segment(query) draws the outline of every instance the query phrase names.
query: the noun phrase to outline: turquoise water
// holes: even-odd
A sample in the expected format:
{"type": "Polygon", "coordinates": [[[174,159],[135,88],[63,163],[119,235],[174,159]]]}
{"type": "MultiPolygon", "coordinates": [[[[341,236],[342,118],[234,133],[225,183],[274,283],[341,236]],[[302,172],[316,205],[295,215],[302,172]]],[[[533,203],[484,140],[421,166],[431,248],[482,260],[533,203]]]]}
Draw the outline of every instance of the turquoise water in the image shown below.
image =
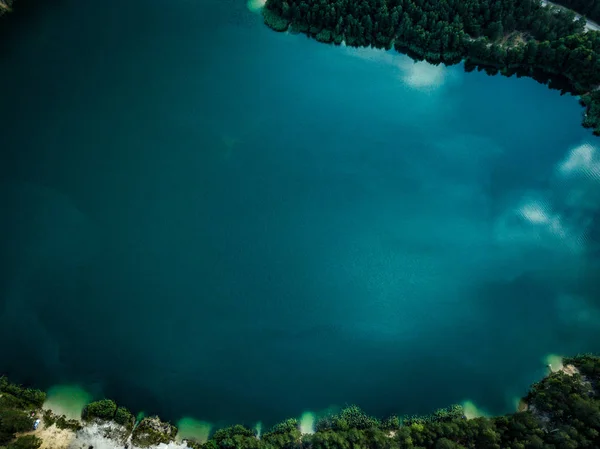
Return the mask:
{"type": "Polygon", "coordinates": [[[47,392],[47,398],[43,405],[44,409],[49,409],[58,415],[64,415],[69,419],[79,419],[86,405],[94,399],[84,390],[79,386],[62,385],[58,385],[50,388],[47,392]]]}
{"type": "Polygon", "coordinates": [[[1,26],[0,77],[2,92],[0,150],[0,369],[17,380],[43,386],[77,384],[96,397],[106,395],[133,409],[177,420],[184,415],[208,423],[241,422],[264,429],[277,420],[355,402],[372,414],[427,412],[453,402],[469,401],[489,413],[509,412],[530,383],[543,375],[546,356],[598,350],[598,259],[599,141],[580,127],[582,111],[575,100],[526,79],[510,79],[414,63],[398,54],[321,45],[302,36],[270,32],[242,0],[143,0],[99,4],[70,0],[49,3],[23,0],[1,26]]]}

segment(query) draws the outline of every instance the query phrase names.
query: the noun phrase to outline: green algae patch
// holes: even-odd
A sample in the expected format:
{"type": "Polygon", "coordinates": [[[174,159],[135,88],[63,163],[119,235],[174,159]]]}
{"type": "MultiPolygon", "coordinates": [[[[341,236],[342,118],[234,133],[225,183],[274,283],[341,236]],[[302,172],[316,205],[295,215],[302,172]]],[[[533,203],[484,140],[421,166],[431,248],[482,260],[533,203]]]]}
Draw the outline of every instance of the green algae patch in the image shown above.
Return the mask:
{"type": "Polygon", "coordinates": [[[547,367],[549,367],[551,371],[555,371],[559,370],[563,368],[563,357],[560,356],[556,354],[548,354],[544,359],[544,361],[547,367]]]}
{"type": "Polygon", "coordinates": [[[248,9],[252,12],[260,12],[261,9],[265,6],[266,0],[247,0],[247,5],[248,9]]]}
{"type": "Polygon", "coordinates": [[[480,408],[477,407],[474,402],[467,400],[461,404],[464,410],[464,416],[468,419],[472,419],[482,417],[487,417],[490,415],[480,408]]]}
{"type": "Polygon", "coordinates": [[[200,443],[205,443],[208,439],[213,425],[208,422],[199,420],[189,417],[184,417],[177,422],[177,426],[179,430],[177,434],[178,440],[184,441],[182,440],[192,441],[200,443]]]}
{"type": "Polygon", "coordinates": [[[91,395],[82,388],[76,385],[57,385],[52,387],[48,390],[46,399],[42,408],[51,410],[55,415],[64,415],[68,419],[77,419],[81,418],[84,409],[91,399],[91,395]]]}
{"type": "Polygon", "coordinates": [[[316,418],[314,412],[307,411],[302,414],[300,418],[300,430],[302,434],[313,434],[315,431],[315,424],[316,418]]]}

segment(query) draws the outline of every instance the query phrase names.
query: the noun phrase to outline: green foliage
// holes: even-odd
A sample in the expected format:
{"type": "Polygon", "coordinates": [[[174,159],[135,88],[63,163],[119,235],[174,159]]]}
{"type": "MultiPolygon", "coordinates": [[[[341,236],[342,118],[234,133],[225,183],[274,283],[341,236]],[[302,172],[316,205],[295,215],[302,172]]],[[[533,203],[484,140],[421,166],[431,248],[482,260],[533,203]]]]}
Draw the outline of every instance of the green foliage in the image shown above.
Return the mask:
{"type": "Polygon", "coordinates": [[[23,401],[29,406],[33,408],[41,407],[46,399],[46,393],[36,389],[27,388],[14,384],[10,383],[6,377],[2,376],[0,379],[0,392],[7,393],[23,401]]]}
{"type": "Polygon", "coordinates": [[[435,449],[464,449],[464,446],[461,445],[453,441],[446,438],[440,438],[436,443],[435,445],[435,449]]]}
{"type": "Polygon", "coordinates": [[[54,414],[49,410],[44,410],[42,417],[43,417],[44,427],[49,427],[56,423],[56,418],[54,414]]]}
{"type": "Polygon", "coordinates": [[[600,358],[591,354],[585,354],[572,358],[565,358],[563,361],[564,364],[571,364],[575,366],[585,378],[593,384],[597,384],[600,380],[600,358]]]}
{"type": "Polygon", "coordinates": [[[272,29],[279,32],[282,32],[287,30],[290,24],[290,22],[282,17],[276,14],[272,11],[265,8],[263,8],[263,15],[264,23],[272,29]]]}
{"type": "Polygon", "coordinates": [[[214,440],[213,439],[209,439],[207,442],[202,445],[202,449],[219,449],[219,447],[218,443],[214,440]]]}
{"type": "MultiPolygon", "coordinates": [[[[508,76],[513,74],[531,76],[543,83],[558,79],[566,81],[568,92],[582,96],[582,103],[587,109],[582,125],[594,129],[594,134],[600,135],[600,91],[596,90],[600,82],[600,32],[584,32],[585,20],[575,20],[575,14],[561,8],[542,6],[538,0],[309,0],[268,0],[263,11],[267,25],[280,32],[290,27],[321,42],[340,44],[344,40],[348,46],[369,46],[388,49],[393,47],[417,60],[426,60],[435,64],[442,62],[449,65],[465,60],[465,69],[469,70],[478,65],[490,75],[501,73],[508,76]]],[[[586,10],[598,12],[600,0],[593,0],[584,7],[585,0],[561,0],[565,3],[574,3],[586,10]]]]}
{"type": "Polygon", "coordinates": [[[349,428],[362,429],[366,429],[379,426],[379,422],[378,420],[365,414],[357,405],[352,405],[343,409],[340,414],[340,418],[346,422],[349,428]]]}
{"type": "Polygon", "coordinates": [[[189,440],[185,440],[188,447],[188,448],[193,449],[201,449],[203,448],[203,444],[195,441],[189,440]]]}
{"type": "Polygon", "coordinates": [[[292,449],[300,447],[301,434],[298,420],[291,418],[276,425],[268,432],[262,436],[262,443],[275,448],[292,449]]]}
{"type": "Polygon", "coordinates": [[[431,420],[437,422],[449,421],[464,418],[464,410],[462,406],[457,404],[455,404],[448,407],[436,410],[430,417],[431,420]]]}
{"type": "Polygon", "coordinates": [[[236,436],[250,437],[254,437],[255,435],[254,431],[242,425],[233,426],[217,430],[211,439],[219,443],[228,439],[230,439],[236,436]]]}
{"type": "Polygon", "coordinates": [[[0,397],[0,409],[5,409],[10,408],[22,410],[30,410],[32,407],[32,405],[26,401],[24,401],[9,394],[3,393],[0,397]]]}
{"type": "Polygon", "coordinates": [[[294,418],[291,418],[277,424],[271,429],[269,433],[265,434],[265,436],[271,434],[279,434],[292,432],[299,429],[299,425],[298,420],[294,418]]]}
{"type": "Polygon", "coordinates": [[[163,422],[157,417],[149,417],[141,420],[135,429],[132,435],[132,441],[135,446],[144,447],[156,446],[162,443],[167,444],[174,440],[178,430],[176,426],[163,422]]]}
{"type": "Polygon", "coordinates": [[[7,446],[7,449],[38,449],[42,443],[41,439],[33,435],[29,435],[25,436],[21,436],[15,441],[11,443],[7,446]]]}
{"type": "Polygon", "coordinates": [[[68,419],[63,415],[56,420],[56,426],[60,429],[69,429],[75,431],[79,431],[82,427],[79,421],[74,419],[68,419]]]}
{"type": "Polygon", "coordinates": [[[457,404],[437,410],[431,414],[427,415],[414,415],[402,417],[401,421],[402,425],[409,426],[416,424],[422,424],[431,423],[452,421],[464,419],[464,410],[462,406],[457,404]]]}
{"type": "Polygon", "coordinates": [[[21,410],[13,409],[2,409],[0,412],[0,445],[8,443],[14,439],[16,433],[32,430],[33,420],[29,415],[21,410]]]}
{"type": "Polygon", "coordinates": [[[9,409],[0,411],[0,430],[10,433],[14,433],[28,431],[32,429],[34,420],[26,413],[20,410],[9,409]]]}
{"type": "Polygon", "coordinates": [[[367,415],[356,405],[352,405],[345,408],[337,415],[332,415],[323,417],[317,421],[316,428],[317,431],[326,431],[330,430],[339,431],[343,431],[351,429],[366,429],[379,426],[380,422],[376,419],[367,415]]]}
{"type": "Polygon", "coordinates": [[[107,399],[102,400],[93,402],[87,405],[84,410],[83,413],[84,418],[89,420],[90,419],[97,418],[105,420],[112,420],[115,416],[117,406],[115,402],[111,400],[107,399]]]}
{"type": "MultiPolygon", "coordinates": [[[[253,430],[241,425],[236,425],[226,428],[217,430],[210,440],[206,443],[217,448],[239,448],[258,449],[262,441],[257,439],[253,430]]],[[[271,441],[276,440],[271,435],[271,441]]],[[[207,447],[205,443],[205,448],[207,447]]]]}
{"type": "Polygon", "coordinates": [[[130,411],[126,408],[124,407],[118,407],[115,414],[114,419],[114,421],[118,423],[119,424],[127,426],[132,426],[133,424],[133,416],[130,411]]]}
{"type": "Polygon", "coordinates": [[[382,430],[389,431],[396,431],[401,428],[400,427],[400,420],[398,416],[394,415],[393,415],[386,418],[381,422],[380,427],[382,430]]]}

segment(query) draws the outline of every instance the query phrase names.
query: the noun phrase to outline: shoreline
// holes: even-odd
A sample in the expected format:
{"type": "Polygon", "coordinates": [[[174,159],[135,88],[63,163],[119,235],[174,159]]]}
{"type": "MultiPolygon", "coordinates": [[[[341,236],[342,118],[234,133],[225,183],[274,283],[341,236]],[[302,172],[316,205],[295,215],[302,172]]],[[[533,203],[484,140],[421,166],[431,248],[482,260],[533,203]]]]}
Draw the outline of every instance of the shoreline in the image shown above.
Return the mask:
{"type": "MultiPolygon", "coordinates": [[[[553,421],[552,412],[558,405],[551,402],[547,411],[548,394],[542,392],[567,385],[571,390],[575,387],[594,392],[594,397],[600,397],[600,357],[591,355],[581,355],[563,359],[555,357],[547,364],[548,372],[542,380],[533,384],[526,396],[521,399],[516,410],[508,415],[489,417],[481,413],[474,407],[456,405],[438,410],[428,416],[391,416],[382,420],[367,415],[357,406],[345,407],[341,412],[320,418],[315,424],[311,417],[310,429],[300,420],[292,418],[278,424],[262,435],[259,430],[237,425],[218,430],[210,435],[207,429],[204,441],[178,438],[178,428],[156,417],[136,418],[125,408],[108,399],[88,403],[78,419],[70,419],[56,414],[48,408],[45,393],[11,384],[4,378],[0,378],[0,423],[4,407],[13,400],[20,404],[18,409],[31,421],[40,420],[37,429],[17,432],[14,437],[35,439],[39,445],[22,447],[38,449],[116,449],[124,448],[133,449],[151,448],[162,449],[229,449],[233,443],[236,448],[261,449],[320,448],[318,442],[335,434],[345,435],[354,429],[368,437],[374,432],[394,444],[404,438],[407,433],[421,432],[428,428],[437,428],[446,424],[454,426],[465,426],[468,422],[493,424],[508,419],[532,419],[540,429],[547,429],[553,421]]],[[[600,415],[600,399],[595,399],[598,410],[600,415]]]]}
{"type": "MultiPolygon", "coordinates": [[[[330,23],[317,21],[317,13],[300,15],[296,6],[297,0],[290,0],[295,12],[293,17],[287,0],[268,0],[262,12],[264,23],[274,31],[300,33],[325,44],[341,45],[344,41],[348,46],[394,51],[408,56],[416,62],[425,61],[434,65],[443,64],[449,67],[463,62],[466,73],[475,70],[484,71],[491,76],[498,74],[508,77],[515,75],[528,77],[552,89],[578,97],[580,105],[585,108],[581,125],[592,130],[594,136],[600,136],[600,70],[595,69],[600,59],[600,32],[594,30],[595,22],[587,21],[582,25],[579,20],[570,21],[567,9],[547,2],[545,7],[541,0],[529,2],[534,9],[533,16],[522,18],[540,17],[535,20],[559,20],[560,24],[544,23],[549,27],[555,27],[545,33],[550,34],[560,26],[573,28],[561,38],[537,37],[534,31],[526,26],[505,31],[499,28],[492,39],[483,34],[470,35],[467,30],[456,25],[452,32],[446,31],[441,37],[448,40],[451,35],[453,44],[449,45],[436,42],[438,31],[427,31],[419,28],[430,41],[424,38],[410,39],[401,33],[402,27],[415,27],[411,19],[402,19],[401,24],[390,28],[385,36],[378,34],[377,38],[362,31],[355,35],[356,27],[346,27],[343,17],[346,11],[335,11],[341,17],[334,29],[330,23]]],[[[377,24],[377,17],[368,12],[356,19],[369,22],[372,28],[377,24]]],[[[326,15],[326,5],[336,4],[334,0],[325,0],[321,13],[326,15]]],[[[397,11],[379,20],[389,20],[397,11]]],[[[426,19],[430,12],[422,12],[426,19]]],[[[432,16],[434,22],[439,20],[432,16]]]]}

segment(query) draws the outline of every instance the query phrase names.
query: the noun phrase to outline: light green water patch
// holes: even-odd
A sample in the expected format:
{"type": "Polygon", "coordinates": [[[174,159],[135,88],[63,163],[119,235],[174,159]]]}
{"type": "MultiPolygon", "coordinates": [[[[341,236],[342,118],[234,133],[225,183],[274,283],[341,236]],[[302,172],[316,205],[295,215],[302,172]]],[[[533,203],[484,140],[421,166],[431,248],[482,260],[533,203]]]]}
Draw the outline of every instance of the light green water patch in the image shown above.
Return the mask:
{"type": "Polygon", "coordinates": [[[311,434],[315,433],[315,425],[316,417],[314,413],[309,411],[306,411],[301,415],[300,420],[300,429],[302,434],[311,434]]]}
{"type": "Polygon", "coordinates": [[[311,434],[315,433],[316,429],[316,425],[319,420],[326,417],[335,415],[339,413],[342,409],[340,406],[332,405],[324,409],[314,412],[310,411],[306,411],[301,415],[300,420],[300,429],[303,434],[311,434]]]}
{"type": "Polygon", "coordinates": [[[514,411],[517,412],[522,412],[526,410],[527,410],[528,406],[526,402],[523,398],[516,397],[512,397],[512,402],[514,406],[514,411]]]}
{"type": "Polygon", "coordinates": [[[544,363],[554,372],[555,372],[563,368],[563,357],[556,354],[550,354],[545,357],[544,358],[544,363]]]}
{"type": "Polygon", "coordinates": [[[260,439],[262,431],[262,422],[258,421],[254,428],[254,429],[258,438],[260,439]]]}
{"type": "Polygon", "coordinates": [[[208,439],[212,426],[209,422],[202,421],[189,417],[184,417],[177,422],[178,432],[177,436],[179,440],[188,439],[196,441],[204,444],[208,439]]]}
{"type": "Polygon", "coordinates": [[[256,13],[260,12],[265,5],[266,4],[266,0],[247,0],[247,6],[249,10],[256,13]]]}
{"type": "Polygon", "coordinates": [[[461,404],[464,410],[464,414],[467,419],[471,419],[481,417],[488,417],[491,415],[475,405],[474,402],[467,400],[461,404]]]}
{"type": "Polygon", "coordinates": [[[56,414],[65,416],[70,419],[79,419],[85,406],[91,401],[92,396],[82,388],[76,385],[57,385],[50,388],[47,393],[47,398],[42,408],[49,409],[56,414]]]}

